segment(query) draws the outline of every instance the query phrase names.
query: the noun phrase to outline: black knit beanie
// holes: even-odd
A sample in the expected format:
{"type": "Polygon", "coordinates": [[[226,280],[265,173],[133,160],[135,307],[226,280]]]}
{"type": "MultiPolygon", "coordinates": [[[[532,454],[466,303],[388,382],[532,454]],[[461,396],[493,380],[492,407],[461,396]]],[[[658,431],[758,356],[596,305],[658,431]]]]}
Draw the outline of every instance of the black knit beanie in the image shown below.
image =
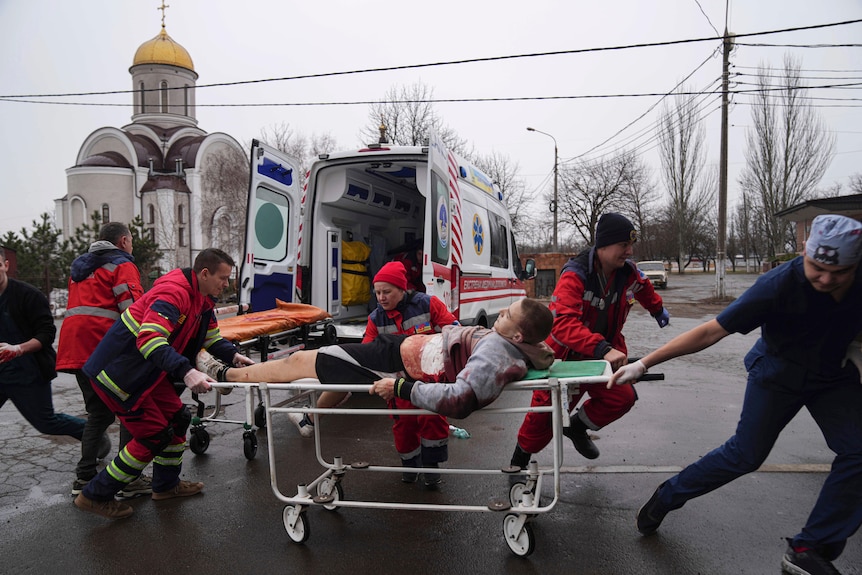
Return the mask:
{"type": "Polygon", "coordinates": [[[599,219],[596,230],[596,240],[595,247],[599,248],[621,242],[637,241],[637,233],[632,223],[625,217],[620,214],[611,212],[603,214],[599,219]]]}

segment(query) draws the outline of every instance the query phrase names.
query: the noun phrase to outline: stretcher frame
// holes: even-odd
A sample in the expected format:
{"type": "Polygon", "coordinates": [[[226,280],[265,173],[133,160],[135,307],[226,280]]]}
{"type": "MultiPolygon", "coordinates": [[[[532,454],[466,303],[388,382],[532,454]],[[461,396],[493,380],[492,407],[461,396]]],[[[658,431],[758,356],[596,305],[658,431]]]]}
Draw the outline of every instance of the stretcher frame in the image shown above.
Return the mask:
{"type": "Polygon", "coordinates": [[[283,520],[287,534],[295,543],[304,543],[310,535],[308,508],[319,506],[330,512],[342,507],[421,511],[503,513],[503,536],[511,552],[519,556],[529,556],[535,548],[535,537],[530,523],[537,517],[552,510],[560,499],[560,480],[563,457],[563,428],[570,425],[569,395],[577,392],[580,385],[608,383],[611,373],[610,365],[604,361],[606,367],[600,376],[552,377],[514,382],[505,386],[502,392],[549,390],[552,405],[502,408],[486,407],[482,411],[486,413],[507,414],[534,412],[547,412],[552,414],[552,439],[553,463],[549,466],[541,466],[533,459],[525,470],[517,467],[494,468],[435,468],[435,473],[450,475],[494,475],[510,477],[510,488],[506,499],[494,499],[482,505],[414,503],[346,500],[341,482],[348,472],[359,471],[403,473],[404,467],[377,465],[362,461],[347,464],[337,455],[330,461],[325,460],[321,448],[319,415],[417,415],[434,413],[421,409],[357,408],[321,408],[316,406],[317,392],[368,392],[371,386],[351,384],[321,384],[315,379],[306,379],[288,383],[218,383],[213,386],[243,388],[250,397],[253,390],[258,389],[263,398],[266,421],[271,488],[277,499],[284,503],[283,520]],[[272,424],[273,415],[289,413],[308,413],[315,419],[315,455],[324,472],[306,483],[299,483],[293,496],[286,495],[279,487],[276,450],[272,424]],[[288,405],[275,405],[270,394],[275,390],[289,390],[299,395],[306,394],[311,398],[310,406],[288,405]],[[541,495],[543,486],[548,480],[553,483],[553,499],[543,504],[541,495]]]}
{"type": "MultiPolygon", "coordinates": [[[[266,427],[262,393],[257,389],[257,402],[252,388],[245,391],[245,420],[230,419],[224,416],[222,410],[222,393],[216,393],[211,413],[207,413],[207,407],[197,393],[192,393],[192,399],[195,403],[194,412],[189,433],[189,448],[196,456],[205,453],[210,445],[210,435],[206,428],[210,423],[241,425],[244,431],[242,437],[244,457],[249,460],[255,459],[258,448],[256,429],[266,427]]],[[[239,352],[250,357],[254,355],[251,350],[259,347],[259,361],[263,362],[287,356],[295,352],[306,348],[316,332],[325,345],[336,342],[335,328],[331,317],[287,329],[254,337],[244,341],[232,341],[239,352]],[[289,343],[287,348],[270,351],[273,345],[289,343]]],[[[310,391],[287,398],[280,405],[305,401],[311,393],[310,391]]]]}

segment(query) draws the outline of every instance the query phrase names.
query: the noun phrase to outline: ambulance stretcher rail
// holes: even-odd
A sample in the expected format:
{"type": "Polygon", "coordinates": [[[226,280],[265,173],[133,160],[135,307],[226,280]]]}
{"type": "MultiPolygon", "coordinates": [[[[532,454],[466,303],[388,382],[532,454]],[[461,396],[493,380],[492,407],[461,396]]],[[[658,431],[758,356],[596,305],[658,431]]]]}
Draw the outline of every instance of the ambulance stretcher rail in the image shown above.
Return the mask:
{"type": "MultiPolygon", "coordinates": [[[[342,507],[404,510],[466,512],[508,512],[503,523],[504,538],[512,552],[520,556],[530,555],[534,548],[535,540],[529,521],[538,515],[552,511],[560,496],[560,471],[562,464],[563,439],[562,427],[569,425],[568,394],[572,388],[586,383],[607,383],[609,367],[602,376],[550,378],[515,382],[505,386],[504,392],[546,389],[551,391],[552,405],[547,407],[485,408],[481,411],[501,414],[535,412],[548,412],[552,414],[553,441],[553,465],[540,468],[534,460],[526,470],[441,468],[439,473],[450,475],[524,475],[524,483],[514,483],[510,489],[508,501],[492,500],[485,505],[439,504],[345,500],[341,480],[347,472],[355,470],[394,473],[403,473],[403,467],[372,465],[366,462],[344,464],[341,457],[335,456],[331,462],[325,461],[320,444],[320,418],[315,418],[315,450],[317,459],[324,471],[310,482],[297,484],[297,495],[291,497],[283,494],[278,484],[274,435],[270,430],[267,443],[269,454],[271,487],[277,499],[284,503],[283,520],[287,533],[294,542],[303,543],[309,537],[310,529],[306,513],[309,507],[319,505],[330,511],[342,507]],[[554,497],[543,506],[540,496],[546,475],[552,475],[554,497]],[[317,496],[312,496],[311,491],[317,489],[317,496]]],[[[270,391],[275,390],[289,390],[302,393],[327,391],[342,392],[369,392],[370,386],[351,384],[321,384],[316,380],[307,379],[290,383],[218,383],[214,387],[258,388],[264,399],[267,427],[272,431],[272,418],[274,413],[288,413],[370,415],[413,415],[434,413],[419,409],[357,408],[317,408],[315,402],[316,393],[312,393],[312,405],[308,407],[297,406],[283,407],[272,405],[270,391]]],[[[663,374],[650,374],[642,380],[662,380],[663,374]]]]}

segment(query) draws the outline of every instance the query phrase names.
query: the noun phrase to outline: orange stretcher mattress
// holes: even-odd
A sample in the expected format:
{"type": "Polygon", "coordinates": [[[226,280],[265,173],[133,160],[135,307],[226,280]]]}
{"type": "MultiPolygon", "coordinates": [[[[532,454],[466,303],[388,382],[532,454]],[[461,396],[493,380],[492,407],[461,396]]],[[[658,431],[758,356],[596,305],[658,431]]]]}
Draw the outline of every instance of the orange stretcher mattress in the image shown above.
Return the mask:
{"type": "Polygon", "coordinates": [[[224,338],[235,342],[248,340],[263,335],[277,333],[320,321],[329,318],[330,314],[319,308],[311,305],[294,303],[289,303],[276,299],[277,306],[275,309],[249,313],[218,320],[220,333],[224,338]]]}

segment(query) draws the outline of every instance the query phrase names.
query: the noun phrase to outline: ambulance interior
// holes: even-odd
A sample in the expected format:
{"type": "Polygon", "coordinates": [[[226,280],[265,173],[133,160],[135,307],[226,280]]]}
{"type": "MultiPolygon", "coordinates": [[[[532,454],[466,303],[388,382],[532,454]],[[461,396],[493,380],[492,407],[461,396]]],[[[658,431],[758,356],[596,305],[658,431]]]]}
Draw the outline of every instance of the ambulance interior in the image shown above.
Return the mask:
{"type": "Polygon", "coordinates": [[[399,249],[423,237],[426,206],[426,198],[421,189],[427,176],[427,164],[414,161],[373,161],[335,165],[321,168],[315,181],[313,212],[311,218],[313,244],[308,265],[314,287],[311,303],[328,311],[337,325],[340,338],[361,337],[369,313],[376,305],[371,280],[383,264],[395,258],[399,249]],[[313,301],[326,293],[326,301],[313,301]],[[366,260],[366,264],[349,263],[366,260]],[[329,286],[324,291],[322,284],[329,286]]]}

